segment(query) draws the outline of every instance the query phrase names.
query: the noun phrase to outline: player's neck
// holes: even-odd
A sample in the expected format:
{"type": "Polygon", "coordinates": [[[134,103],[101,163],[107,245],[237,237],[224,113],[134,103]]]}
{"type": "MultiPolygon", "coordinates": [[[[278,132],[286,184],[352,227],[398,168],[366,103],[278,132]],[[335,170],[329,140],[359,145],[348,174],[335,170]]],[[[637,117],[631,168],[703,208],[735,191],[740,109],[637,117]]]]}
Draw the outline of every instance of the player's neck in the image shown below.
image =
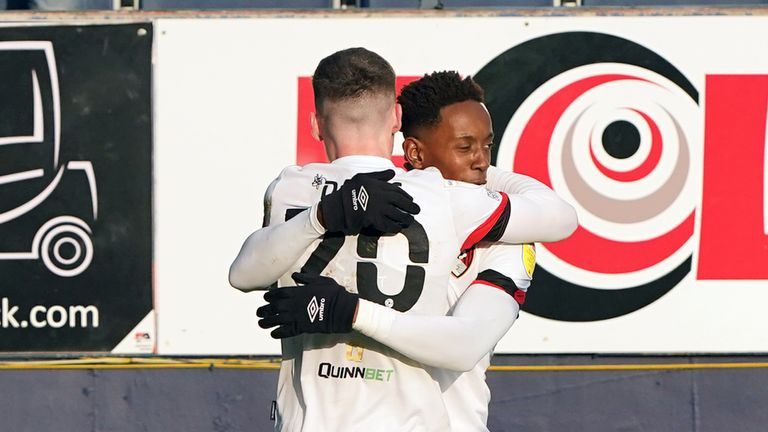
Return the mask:
{"type": "Polygon", "coordinates": [[[356,139],[350,138],[342,141],[330,142],[326,139],[327,153],[330,161],[341,157],[358,155],[375,156],[390,159],[392,152],[393,143],[392,139],[362,139],[362,137],[356,139]]]}

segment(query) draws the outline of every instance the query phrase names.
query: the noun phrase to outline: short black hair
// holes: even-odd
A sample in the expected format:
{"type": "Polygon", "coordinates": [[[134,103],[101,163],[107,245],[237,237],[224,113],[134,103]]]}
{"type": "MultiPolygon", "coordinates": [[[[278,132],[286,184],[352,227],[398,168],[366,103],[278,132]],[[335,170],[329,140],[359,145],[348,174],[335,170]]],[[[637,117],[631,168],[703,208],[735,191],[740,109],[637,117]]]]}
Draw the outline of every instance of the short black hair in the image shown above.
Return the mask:
{"type": "Polygon", "coordinates": [[[484,90],[469,76],[463,79],[457,71],[440,71],[425,75],[421,78],[406,85],[397,99],[402,107],[402,123],[401,130],[405,137],[413,136],[415,128],[434,125],[440,122],[440,110],[446,106],[470,100],[484,103],[484,90]]]}
{"type": "Polygon", "coordinates": [[[369,95],[391,93],[394,98],[396,76],[392,66],[381,56],[364,48],[357,47],[343,50],[334,53],[320,61],[313,75],[312,82],[315,98],[316,110],[321,111],[324,101],[336,101],[348,99],[354,99],[369,95]]]}

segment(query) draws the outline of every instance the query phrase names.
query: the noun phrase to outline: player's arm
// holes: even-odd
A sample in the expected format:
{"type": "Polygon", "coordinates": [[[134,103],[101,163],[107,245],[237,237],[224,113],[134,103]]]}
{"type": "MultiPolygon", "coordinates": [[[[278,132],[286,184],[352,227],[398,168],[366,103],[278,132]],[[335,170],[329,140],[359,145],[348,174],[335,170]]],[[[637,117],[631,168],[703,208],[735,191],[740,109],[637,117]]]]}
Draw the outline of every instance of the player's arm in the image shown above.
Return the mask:
{"type": "Polygon", "coordinates": [[[479,274],[461,296],[449,316],[424,316],[404,314],[378,304],[362,300],[354,325],[355,329],[393,348],[412,359],[428,365],[456,371],[466,371],[475,366],[480,359],[491,351],[513,324],[517,318],[531,279],[535,262],[535,253],[531,245],[499,245],[493,245],[479,259],[479,274]]]}
{"type": "Polygon", "coordinates": [[[318,219],[318,205],[316,204],[310,208],[299,213],[288,221],[265,227],[254,232],[247,237],[229,270],[229,281],[232,286],[242,291],[246,292],[258,289],[265,289],[271,285],[290,269],[315,240],[325,233],[325,229],[318,219]]]}
{"type": "Polygon", "coordinates": [[[384,233],[396,233],[413,223],[413,215],[421,211],[409,195],[397,186],[387,182],[395,175],[393,170],[357,174],[347,181],[336,191],[324,196],[307,210],[289,217],[275,213],[290,206],[283,203],[278,206],[272,202],[279,193],[291,193],[281,189],[282,176],[291,174],[285,170],[281,176],[270,185],[265,194],[265,226],[248,236],[231,266],[229,273],[230,285],[242,291],[248,291],[267,288],[290,269],[312,243],[326,232],[340,232],[346,235],[358,234],[363,227],[371,227],[384,233]],[[360,204],[361,191],[368,195],[366,204],[360,204]],[[272,224],[273,221],[281,221],[285,218],[289,220],[272,224]]]}
{"type": "Polygon", "coordinates": [[[453,219],[457,235],[461,242],[461,250],[465,250],[482,241],[515,244],[558,241],[564,239],[576,229],[578,223],[574,209],[562,200],[547,187],[529,178],[517,178],[518,182],[506,185],[512,190],[520,191],[520,184],[527,184],[531,187],[527,192],[510,194],[489,189],[485,187],[456,181],[448,182],[446,186],[452,201],[453,219]]]}
{"type": "Polygon", "coordinates": [[[451,316],[426,316],[403,314],[387,307],[364,300],[360,300],[360,306],[354,328],[364,334],[396,350],[407,357],[427,365],[455,371],[467,371],[473,368],[484,355],[488,354],[512,325],[517,318],[520,306],[509,294],[499,289],[488,286],[476,281],[468,289],[459,300],[451,316]]]}
{"type": "Polygon", "coordinates": [[[348,292],[331,278],[299,274],[294,275],[295,280],[305,285],[270,291],[265,297],[269,304],[258,309],[257,314],[262,318],[258,324],[263,328],[279,327],[272,331],[272,336],[278,338],[294,336],[303,333],[346,333],[354,329],[396,350],[407,357],[427,365],[457,371],[469,370],[492,349],[515,321],[531,278],[517,269],[515,280],[489,267],[519,269],[523,266],[522,245],[494,245],[495,251],[480,265],[483,270],[460,298],[450,316],[431,316],[406,314],[366,300],[348,292]],[[313,300],[317,304],[324,304],[324,314],[313,317],[308,315],[307,308],[313,300]]]}
{"type": "Polygon", "coordinates": [[[255,231],[247,237],[229,270],[229,281],[232,286],[244,292],[267,288],[285,274],[311,244],[325,232],[325,227],[319,222],[318,205],[316,204],[286,220],[287,215],[277,214],[285,209],[281,202],[273,202],[275,197],[285,193],[284,184],[291,183],[291,177],[297,171],[296,167],[288,167],[269,185],[264,195],[264,216],[263,227],[255,231]]]}
{"type": "Polygon", "coordinates": [[[284,338],[306,333],[328,333],[341,334],[350,332],[353,328],[414,360],[427,365],[457,371],[466,371],[474,367],[481,358],[490,351],[514,322],[519,312],[519,305],[511,295],[500,289],[486,285],[481,281],[474,282],[461,297],[451,316],[410,315],[360,298],[355,294],[349,293],[331,278],[315,275],[295,274],[294,278],[305,285],[270,290],[264,295],[269,304],[258,308],[259,326],[266,329],[276,327],[270,334],[276,338],[284,338]],[[310,316],[307,311],[314,299],[315,304],[323,304],[323,315],[310,316]]]}
{"type": "Polygon", "coordinates": [[[547,186],[537,180],[527,176],[504,170],[491,166],[488,170],[488,182],[486,186],[492,190],[505,192],[508,196],[510,209],[510,219],[504,233],[500,238],[510,243],[551,242],[565,239],[573,233],[578,224],[577,216],[574,208],[547,186]]]}

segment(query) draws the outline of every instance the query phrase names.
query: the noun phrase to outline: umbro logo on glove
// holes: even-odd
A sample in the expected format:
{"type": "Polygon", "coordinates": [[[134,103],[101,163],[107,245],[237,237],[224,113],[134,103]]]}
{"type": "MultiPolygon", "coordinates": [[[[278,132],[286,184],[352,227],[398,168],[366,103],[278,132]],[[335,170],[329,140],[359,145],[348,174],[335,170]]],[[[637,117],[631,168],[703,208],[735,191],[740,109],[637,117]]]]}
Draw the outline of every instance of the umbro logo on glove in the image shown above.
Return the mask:
{"type": "Polygon", "coordinates": [[[360,186],[359,193],[353,189],[351,193],[352,193],[352,202],[353,208],[356,212],[358,209],[358,201],[364,212],[367,210],[368,195],[366,190],[364,186],[360,186]]]}
{"type": "Polygon", "coordinates": [[[319,303],[316,296],[313,296],[309,303],[307,307],[307,311],[309,318],[310,322],[314,323],[314,320],[319,317],[319,321],[324,321],[325,298],[321,298],[319,303]]]}
{"type": "Polygon", "coordinates": [[[413,215],[420,213],[420,207],[413,202],[412,197],[395,184],[387,183],[396,175],[392,169],[378,172],[360,173],[345,181],[337,191],[322,197],[319,208],[323,224],[328,232],[340,232],[346,235],[357,235],[365,228],[372,228],[383,233],[397,233],[411,225],[414,220],[413,215]]]}

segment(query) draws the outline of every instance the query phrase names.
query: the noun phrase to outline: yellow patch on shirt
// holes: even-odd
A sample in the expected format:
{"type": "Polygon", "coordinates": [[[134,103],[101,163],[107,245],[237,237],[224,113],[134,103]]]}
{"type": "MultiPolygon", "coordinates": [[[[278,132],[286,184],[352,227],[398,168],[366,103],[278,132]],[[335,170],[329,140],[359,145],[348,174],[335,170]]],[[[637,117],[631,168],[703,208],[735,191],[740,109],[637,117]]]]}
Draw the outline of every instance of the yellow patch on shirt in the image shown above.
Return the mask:
{"type": "Polygon", "coordinates": [[[362,347],[347,345],[346,350],[346,357],[345,355],[347,361],[362,362],[363,353],[364,349],[362,347]]]}
{"type": "Polygon", "coordinates": [[[523,244],[523,262],[527,275],[532,278],[535,269],[536,259],[536,255],[535,246],[532,244],[523,244]]]}

